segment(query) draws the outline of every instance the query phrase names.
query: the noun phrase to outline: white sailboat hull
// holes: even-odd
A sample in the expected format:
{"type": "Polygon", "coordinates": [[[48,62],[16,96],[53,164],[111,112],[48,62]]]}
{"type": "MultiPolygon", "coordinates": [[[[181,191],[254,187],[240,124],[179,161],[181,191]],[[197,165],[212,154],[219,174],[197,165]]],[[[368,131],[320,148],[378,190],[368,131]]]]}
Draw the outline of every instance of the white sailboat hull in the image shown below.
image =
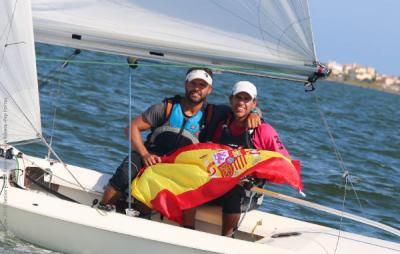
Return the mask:
{"type": "MultiPolygon", "coordinates": [[[[249,211],[239,229],[236,239],[219,236],[221,219],[216,207],[200,208],[197,215],[196,226],[198,230],[191,230],[182,228],[168,221],[160,222],[157,215],[151,220],[128,216],[116,213],[106,213],[90,206],[92,200],[101,196],[100,192],[84,192],[74,185],[72,177],[56,163],[51,164],[47,160],[31,157],[27,157],[30,162],[25,165],[41,165],[53,171],[52,184],[57,178],[59,186],[58,191],[84,203],[79,204],[57,198],[36,190],[27,190],[11,187],[1,194],[1,205],[0,210],[1,218],[9,231],[19,238],[45,248],[66,253],[123,253],[144,251],[154,253],[289,253],[334,253],[337,244],[336,253],[398,253],[400,249],[400,244],[340,231],[340,238],[338,243],[338,230],[259,211],[249,211]],[[292,236],[283,237],[277,237],[277,235],[291,232],[292,236]],[[62,186],[62,182],[70,182],[62,186]],[[256,237],[251,236],[252,231],[256,237]]],[[[109,175],[78,167],[72,167],[75,176],[80,176],[81,184],[90,189],[95,190],[108,181],[109,175]],[[89,174],[92,178],[83,178],[89,174]]]]}

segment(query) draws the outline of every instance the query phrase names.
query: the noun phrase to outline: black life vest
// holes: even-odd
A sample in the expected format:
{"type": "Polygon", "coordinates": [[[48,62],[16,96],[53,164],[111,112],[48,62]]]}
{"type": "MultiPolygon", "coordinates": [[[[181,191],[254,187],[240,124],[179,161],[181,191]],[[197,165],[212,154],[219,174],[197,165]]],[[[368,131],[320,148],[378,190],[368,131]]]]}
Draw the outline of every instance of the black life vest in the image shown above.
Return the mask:
{"type": "MultiPolygon", "coordinates": [[[[253,136],[255,131],[252,129],[245,131],[239,135],[236,136],[232,135],[229,127],[232,122],[233,117],[231,112],[227,117],[223,125],[223,128],[221,132],[220,143],[221,144],[227,145],[233,148],[238,148],[240,147],[250,149],[256,149],[252,141],[253,136]]],[[[254,194],[247,190],[243,189],[243,195],[241,201],[241,212],[245,212],[247,209],[251,210],[255,209],[261,205],[263,200],[263,195],[259,194],[254,194]],[[252,199],[251,195],[254,195],[252,199]]],[[[265,179],[252,179],[254,185],[262,188],[266,182],[265,179]]]]}
{"type": "Polygon", "coordinates": [[[236,136],[232,135],[232,134],[229,127],[232,122],[232,118],[233,118],[232,114],[229,114],[226,119],[221,131],[221,135],[219,143],[222,144],[227,145],[234,148],[238,148],[239,147],[253,149],[255,148],[253,143],[252,141],[252,137],[254,133],[254,129],[252,129],[245,131],[239,135],[236,136]]]}

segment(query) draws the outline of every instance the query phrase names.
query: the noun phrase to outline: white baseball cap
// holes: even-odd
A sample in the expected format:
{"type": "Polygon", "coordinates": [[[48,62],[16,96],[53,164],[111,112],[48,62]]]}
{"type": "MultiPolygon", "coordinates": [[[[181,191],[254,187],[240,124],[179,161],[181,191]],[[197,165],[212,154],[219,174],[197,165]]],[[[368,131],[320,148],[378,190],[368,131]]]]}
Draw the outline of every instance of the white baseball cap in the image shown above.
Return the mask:
{"type": "Polygon", "coordinates": [[[194,69],[196,70],[193,70],[187,74],[186,79],[187,82],[190,82],[195,79],[199,79],[204,80],[207,84],[212,85],[212,78],[206,71],[198,69],[194,69]]]}
{"type": "Polygon", "coordinates": [[[248,81],[240,81],[236,83],[235,84],[232,89],[232,95],[235,95],[241,92],[244,92],[250,95],[252,99],[255,99],[257,96],[257,89],[255,86],[255,85],[248,81]]]}

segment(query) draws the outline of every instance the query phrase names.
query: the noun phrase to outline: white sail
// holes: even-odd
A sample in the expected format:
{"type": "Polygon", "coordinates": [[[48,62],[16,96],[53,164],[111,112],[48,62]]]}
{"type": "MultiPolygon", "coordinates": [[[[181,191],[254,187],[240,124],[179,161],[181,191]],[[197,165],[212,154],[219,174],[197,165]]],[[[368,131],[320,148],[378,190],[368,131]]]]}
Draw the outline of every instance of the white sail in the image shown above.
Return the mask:
{"type": "Polygon", "coordinates": [[[246,73],[263,74],[273,77],[281,77],[305,80],[314,73],[316,61],[307,0],[147,0],[32,0],[35,36],[37,41],[47,43],[124,55],[131,55],[146,59],[208,65],[226,68],[246,73]]]}
{"type": "Polygon", "coordinates": [[[41,125],[38,90],[35,53],[33,37],[31,8],[30,1],[18,0],[1,0],[0,3],[0,127],[1,131],[0,138],[0,144],[20,141],[37,138],[41,133],[41,125]]]}

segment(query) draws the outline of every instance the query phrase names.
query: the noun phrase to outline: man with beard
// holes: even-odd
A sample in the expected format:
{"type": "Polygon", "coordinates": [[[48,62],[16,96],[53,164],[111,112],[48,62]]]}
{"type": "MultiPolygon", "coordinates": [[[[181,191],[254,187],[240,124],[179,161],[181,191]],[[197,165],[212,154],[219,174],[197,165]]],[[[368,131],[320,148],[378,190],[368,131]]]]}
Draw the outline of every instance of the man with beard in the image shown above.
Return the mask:
{"type": "MultiPolygon", "coordinates": [[[[185,97],[176,96],[173,98],[168,98],[161,102],[150,107],[139,116],[133,119],[131,126],[131,140],[133,148],[131,159],[132,179],[128,179],[129,157],[125,158],[110,180],[106,188],[102,199],[99,205],[99,209],[109,210],[113,210],[113,205],[119,201],[128,187],[132,180],[143,166],[149,166],[161,162],[160,156],[167,155],[173,152],[180,147],[202,141],[206,141],[207,125],[211,122],[211,118],[217,118],[224,117],[230,110],[228,106],[215,106],[205,102],[206,97],[212,92],[212,71],[206,68],[190,68],[186,74],[185,89],[185,97]],[[151,130],[144,144],[140,132],[151,130]]],[[[258,126],[260,122],[260,118],[255,114],[254,119],[250,118],[248,122],[250,127],[258,126]]]]}

